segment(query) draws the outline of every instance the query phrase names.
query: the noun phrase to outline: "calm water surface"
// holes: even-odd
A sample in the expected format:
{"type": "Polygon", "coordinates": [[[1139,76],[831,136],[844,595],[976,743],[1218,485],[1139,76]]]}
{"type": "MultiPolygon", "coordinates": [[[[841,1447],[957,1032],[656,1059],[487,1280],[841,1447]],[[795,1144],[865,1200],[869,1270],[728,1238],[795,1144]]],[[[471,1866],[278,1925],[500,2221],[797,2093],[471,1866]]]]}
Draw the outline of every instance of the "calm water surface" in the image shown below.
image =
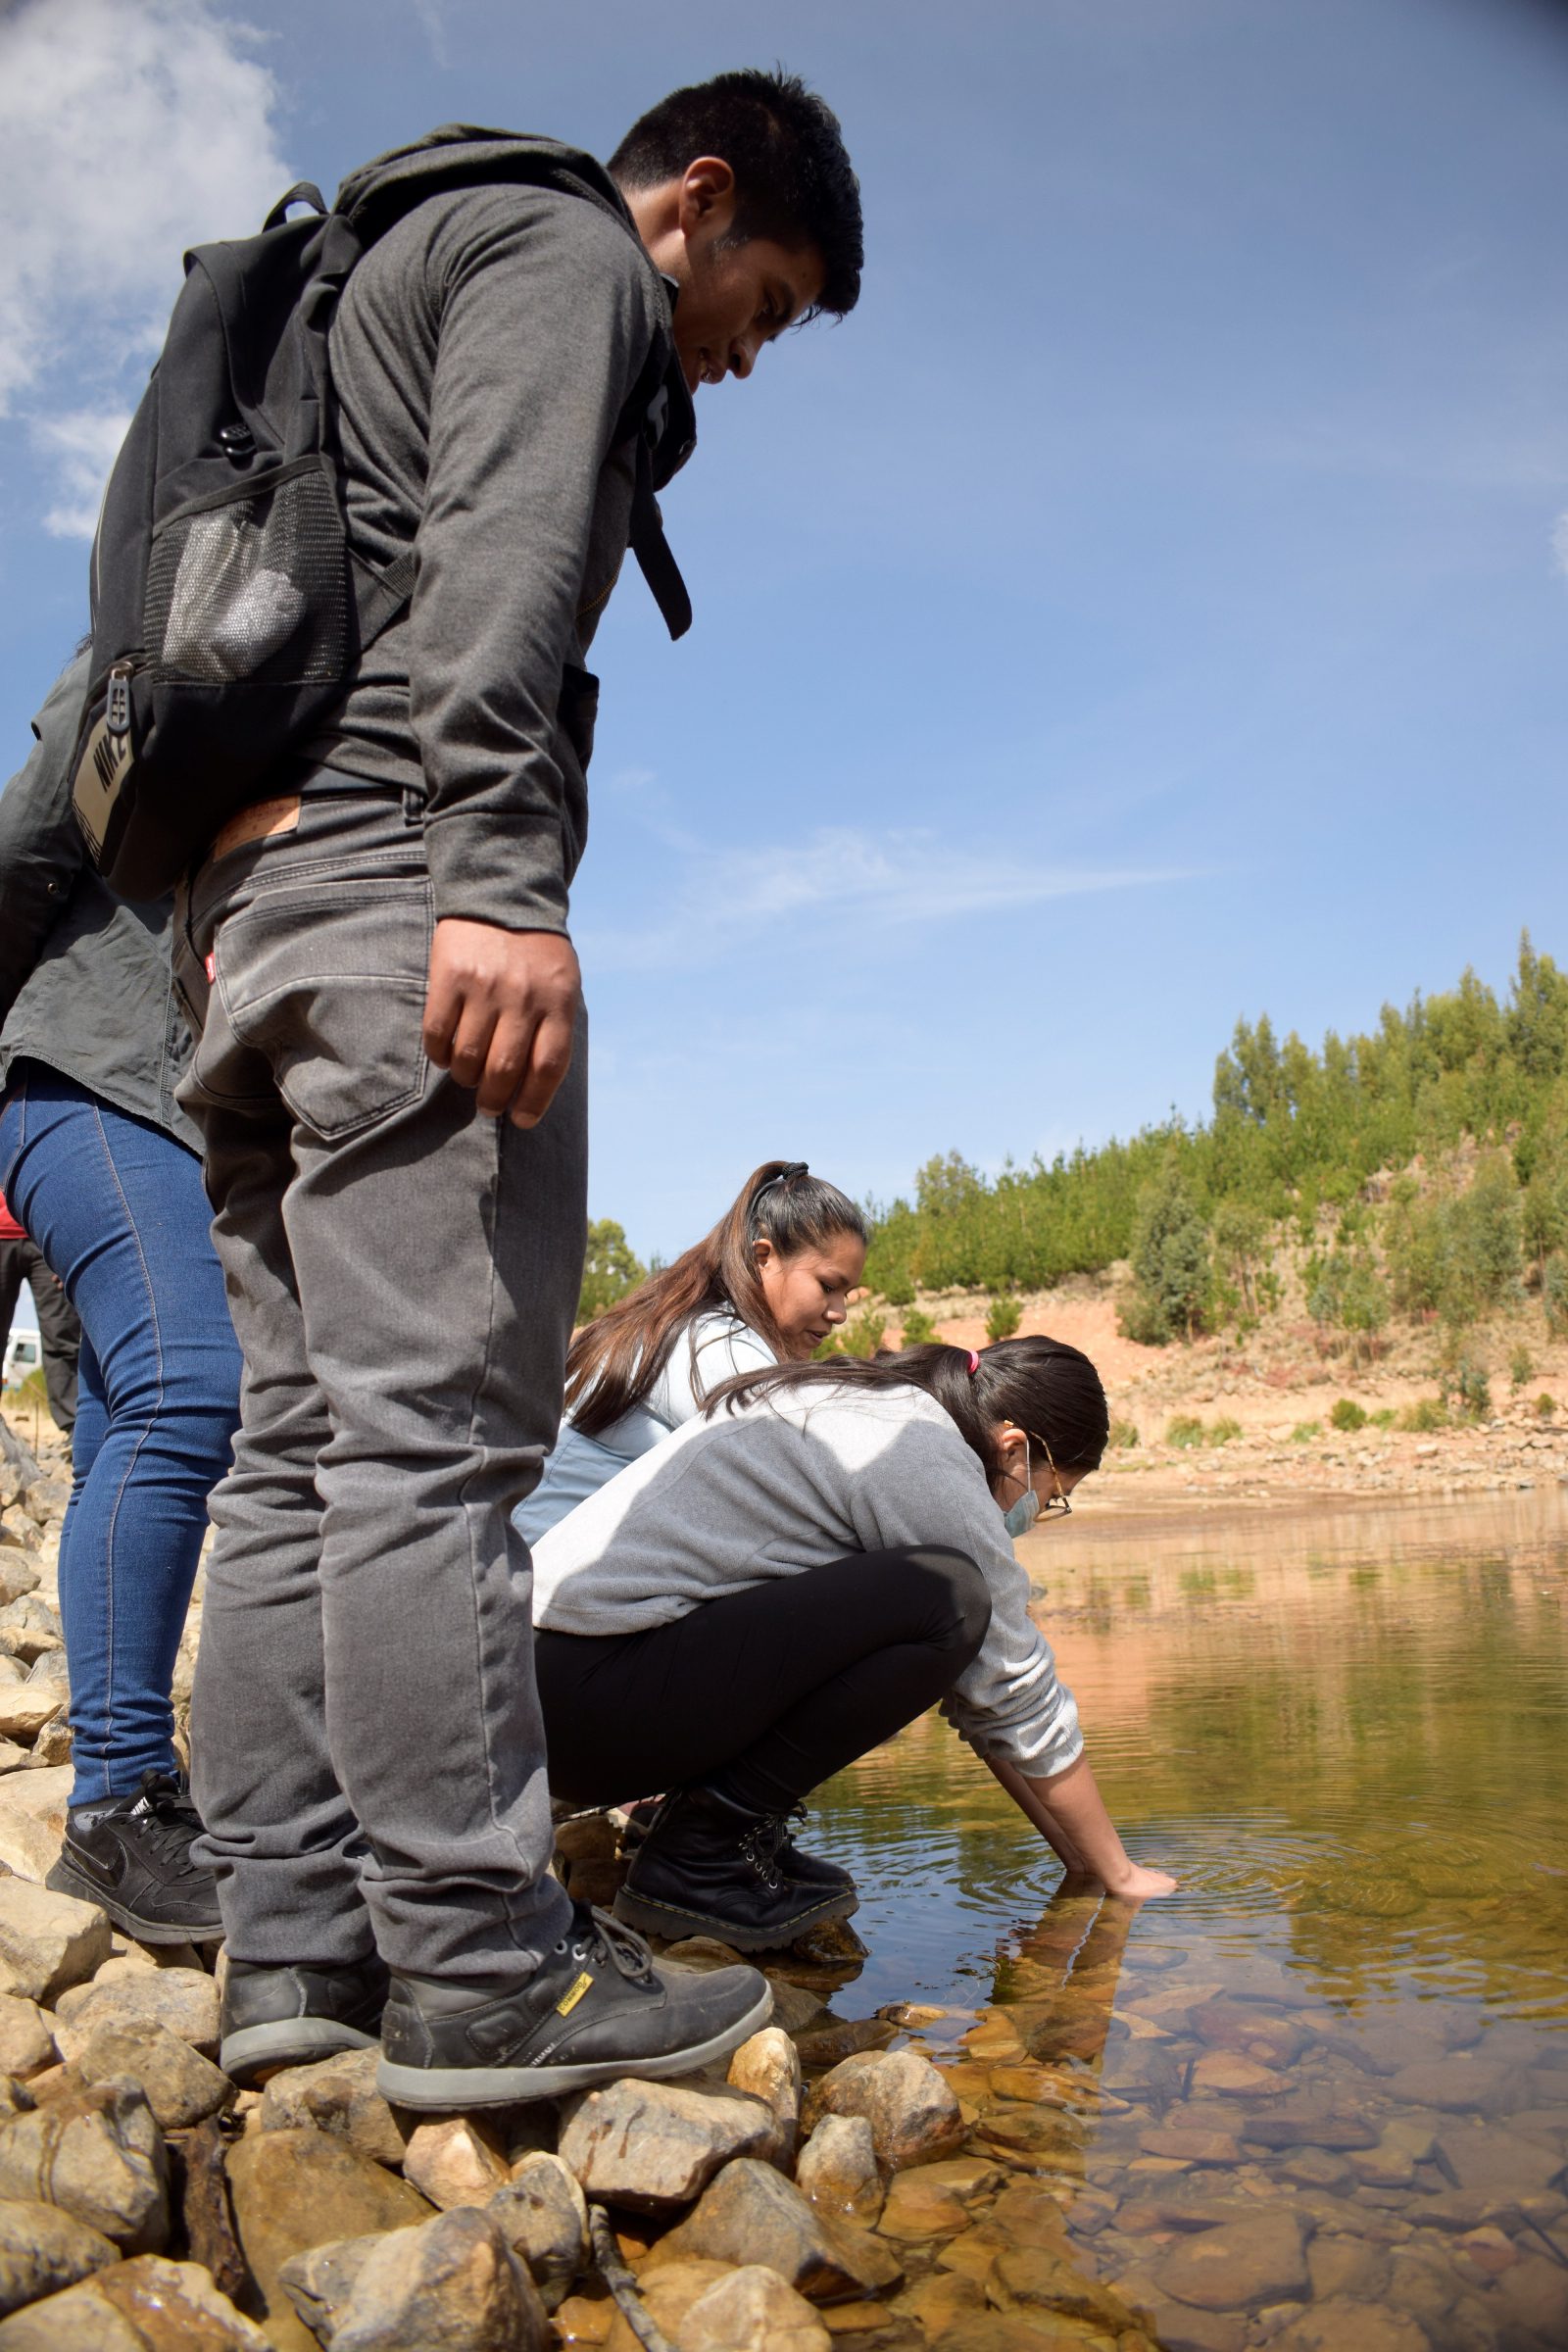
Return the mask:
{"type": "Polygon", "coordinates": [[[1077,1692],[1101,1785],[1133,1852],[1180,1874],[1181,1893],[1136,1912],[1057,1890],[1058,1871],[981,1766],[932,1718],[821,1791],[823,1845],[857,1869],[869,1962],[834,2004],[846,2016],[904,1998],[950,2012],[918,2034],[973,2113],[972,2151],[996,2160],[1005,2191],[964,2189],[966,2227],[910,2241],[928,2339],[979,2348],[1146,2340],[1216,2352],[1271,2341],[1287,2352],[1466,2352],[1568,2343],[1568,1497],[1555,1491],[1506,1501],[1163,1521],[1083,1509],[1024,1546],[1063,1676],[1077,1692]],[[1071,2262],[1062,2260],[1043,2186],[1066,2215],[1071,2262]]]}

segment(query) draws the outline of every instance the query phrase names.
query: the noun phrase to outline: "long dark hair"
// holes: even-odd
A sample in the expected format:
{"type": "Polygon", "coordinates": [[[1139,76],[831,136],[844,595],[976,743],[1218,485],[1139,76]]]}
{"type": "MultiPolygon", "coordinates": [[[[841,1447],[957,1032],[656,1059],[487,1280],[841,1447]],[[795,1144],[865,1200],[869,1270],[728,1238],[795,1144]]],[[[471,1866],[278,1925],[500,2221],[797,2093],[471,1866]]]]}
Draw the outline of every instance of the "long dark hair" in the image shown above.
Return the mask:
{"type": "Polygon", "coordinates": [[[1103,1387],[1093,1361],[1076,1348],[1041,1335],[1004,1339],[979,1351],[939,1344],[918,1345],[867,1360],[845,1358],[779,1365],[733,1377],[715,1389],[706,1405],[707,1413],[811,1384],[885,1390],[903,1384],[922,1389],[948,1412],[991,1478],[998,1472],[991,1432],[1007,1421],[1046,1445],[1057,1469],[1093,1470],[1099,1466],[1108,1438],[1109,1418],[1103,1387]]]}
{"type": "Polygon", "coordinates": [[[646,1397],[663,1369],[678,1332],[706,1310],[729,1308],[780,1355],[786,1346],[769,1310],[756,1262],[756,1244],[764,1237],[782,1258],[847,1234],[864,1243],[868,1237],[862,1212],[841,1190],[809,1173],[807,1163],[772,1160],[755,1170],[730,1207],[707,1237],[575,1334],[566,1365],[565,1405],[575,1428],[585,1436],[597,1436],[646,1397]]]}

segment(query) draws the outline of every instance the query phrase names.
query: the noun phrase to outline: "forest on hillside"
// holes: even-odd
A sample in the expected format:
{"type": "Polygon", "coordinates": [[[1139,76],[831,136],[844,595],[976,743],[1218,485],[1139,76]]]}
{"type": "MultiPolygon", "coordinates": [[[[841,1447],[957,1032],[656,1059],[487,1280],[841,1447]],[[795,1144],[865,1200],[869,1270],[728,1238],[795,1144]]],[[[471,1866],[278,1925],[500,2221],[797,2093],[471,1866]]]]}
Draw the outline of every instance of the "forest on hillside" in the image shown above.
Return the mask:
{"type": "Polygon", "coordinates": [[[1459,1331],[1529,1282],[1540,1287],[1549,1323],[1568,1326],[1568,978],[1525,936],[1504,1001],[1468,970],[1452,992],[1384,1008],[1375,1030],[1310,1047],[1293,1032],[1281,1041],[1266,1014],[1240,1024],[1216,1061],[1211,1117],[1192,1126],[1175,1116],[1135,1136],[987,1178],[954,1151],[920,1169],[912,1197],[876,1210],[865,1280],[893,1307],[923,1293],[971,1287],[1000,1298],[1129,1261],[1121,1317],[1129,1336],[1148,1342],[1190,1339],[1223,1324],[1253,1322],[1279,1299],[1272,1259],[1282,1227],[1310,1253],[1306,1290],[1313,1318],[1370,1349],[1393,1314],[1421,1315],[1459,1331]]]}
{"type": "MultiPolygon", "coordinates": [[[[1146,1343],[1187,1342],[1224,1326],[1248,1331],[1281,1302],[1280,1243],[1292,1243],[1311,1317],[1353,1354],[1375,1355],[1394,1316],[1436,1321],[1453,1338],[1529,1286],[1538,1290],[1549,1329],[1568,1335],[1568,977],[1524,935],[1504,1000],[1468,970],[1452,992],[1384,1008],[1375,1030],[1309,1047],[1294,1032],[1280,1040],[1267,1014],[1241,1023],[1216,1060],[1211,1116],[1191,1126],[1175,1115],[1131,1137],[987,1177],[954,1150],[920,1168],[911,1199],[868,1204],[873,1232],[864,1280],[911,1339],[925,1330],[917,1297],[960,1289],[989,1293],[994,1337],[1017,1326],[1014,1295],[1128,1263],[1119,1311],[1128,1336],[1146,1343]]],[[[581,1313],[595,1313],[645,1276],[616,1223],[592,1226],[581,1313]]],[[[872,1311],[839,1343],[867,1353],[886,1326],[872,1311]]]]}

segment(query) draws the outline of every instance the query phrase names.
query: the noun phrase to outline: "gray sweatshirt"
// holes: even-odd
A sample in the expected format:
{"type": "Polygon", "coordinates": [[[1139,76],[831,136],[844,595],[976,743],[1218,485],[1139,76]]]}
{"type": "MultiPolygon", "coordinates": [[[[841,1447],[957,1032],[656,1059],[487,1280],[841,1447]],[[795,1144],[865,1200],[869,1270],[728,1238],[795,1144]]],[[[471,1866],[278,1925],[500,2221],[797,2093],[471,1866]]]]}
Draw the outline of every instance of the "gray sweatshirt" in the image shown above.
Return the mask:
{"type": "Polygon", "coordinates": [[[598,684],[583,668],[587,648],[624,559],[634,483],[630,444],[609,454],[612,430],[658,340],[669,337],[670,295],[631,225],[587,199],[537,187],[490,186],[430,197],[388,230],[352,272],[330,333],[330,360],[341,436],[351,546],[381,565],[416,548],[418,579],[407,612],[371,644],[335,722],[308,746],[308,759],[344,774],[420,793],[436,912],[523,929],[565,930],[568,885],[587,837],[585,784],[598,684]]]}
{"type": "Polygon", "coordinates": [[[993,1617],[982,1648],[944,1703],[949,1717],[973,1746],[1042,1778],[1065,1769],[1083,1749],[1075,1703],[1056,1676],[1053,1652],[1029,1615],[1030,1585],[1014,1554],[980,1464],[943,1408],[921,1391],[902,1385],[880,1392],[811,1385],[688,1422],[569,1513],[534,1546],[534,1622],[547,1630],[593,1637],[619,1635],[673,1621],[704,1602],[859,1551],[925,1544],[953,1546],[977,1562],[990,1590],[993,1617]]]}

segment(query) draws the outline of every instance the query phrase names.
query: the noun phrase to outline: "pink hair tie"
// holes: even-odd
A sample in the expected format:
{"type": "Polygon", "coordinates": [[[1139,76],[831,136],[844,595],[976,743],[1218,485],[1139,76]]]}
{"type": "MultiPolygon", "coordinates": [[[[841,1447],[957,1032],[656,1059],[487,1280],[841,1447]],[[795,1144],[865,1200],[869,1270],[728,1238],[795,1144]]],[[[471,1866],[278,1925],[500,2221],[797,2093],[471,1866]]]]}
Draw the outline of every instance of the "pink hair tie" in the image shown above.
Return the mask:
{"type": "Polygon", "coordinates": [[[979,1353],[971,1348],[968,1357],[968,1373],[972,1379],[978,1372],[980,1361],[979,1353]]]}

